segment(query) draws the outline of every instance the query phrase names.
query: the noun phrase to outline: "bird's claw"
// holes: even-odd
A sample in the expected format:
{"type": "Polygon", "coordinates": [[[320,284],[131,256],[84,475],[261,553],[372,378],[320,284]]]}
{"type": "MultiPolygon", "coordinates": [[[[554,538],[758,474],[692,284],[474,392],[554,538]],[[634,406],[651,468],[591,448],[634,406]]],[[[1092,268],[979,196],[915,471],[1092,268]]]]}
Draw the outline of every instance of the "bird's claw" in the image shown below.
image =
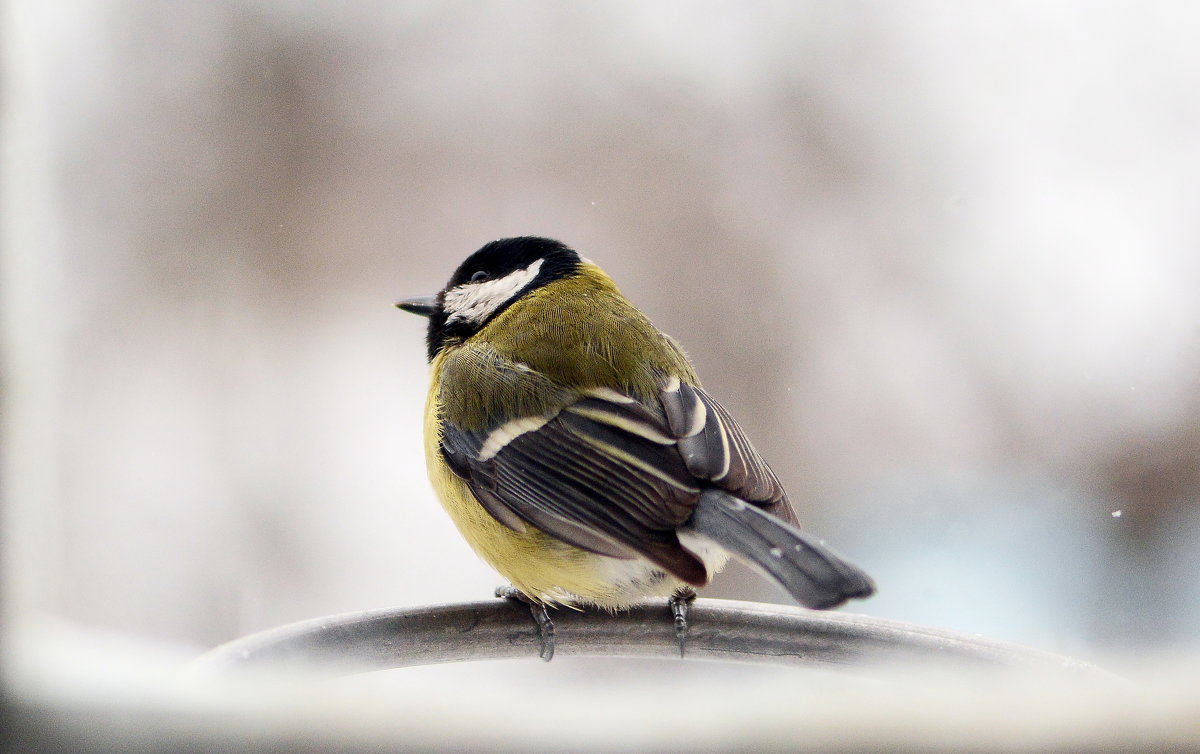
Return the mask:
{"type": "Polygon", "coordinates": [[[669,604],[674,620],[675,634],[679,645],[680,657],[684,658],[688,627],[687,617],[690,605],[696,598],[696,592],[689,587],[683,587],[670,597],[669,604]]]}
{"type": "Polygon", "coordinates": [[[513,586],[498,586],[494,596],[524,603],[529,609],[532,617],[539,630],[541,645],[539,656],[543,661],[548,662],[553,659],[555,647],[555,626],[544,604],[533,600],[525,594],[513,586]]]}

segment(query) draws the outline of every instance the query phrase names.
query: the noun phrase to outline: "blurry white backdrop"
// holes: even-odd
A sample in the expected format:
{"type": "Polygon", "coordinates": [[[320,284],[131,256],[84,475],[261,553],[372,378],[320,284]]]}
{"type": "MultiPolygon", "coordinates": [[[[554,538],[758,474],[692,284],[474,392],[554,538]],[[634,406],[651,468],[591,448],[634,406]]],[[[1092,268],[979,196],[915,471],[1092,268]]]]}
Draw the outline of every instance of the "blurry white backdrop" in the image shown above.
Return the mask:
{"type": "MultiPolygon", "coordinates": [[[[435,292],[465,255],[497,236],[539,234],[561,238],[607,268],[628,295],[688,348],[710,389],[731,408],[788,486],[805,523],[877,577],[879,596],[850,609],[1079,653],[1196,647],[1200,621],[1200,60],[1195,53],[1200,13],[1191,3],[415,3],[125,2],[9,2],[4,19],[5,556],[9,615],[197,650],[272,625],[346,610],[486,598],[499,579],[468,550],[430,494],[420,450],[420,416],[426,388],[422,322],[390,307],[397,297],[435,292]]],[[[709,595],[785,601],[784,595],[743,570],[720,577],[709,595]]]]}

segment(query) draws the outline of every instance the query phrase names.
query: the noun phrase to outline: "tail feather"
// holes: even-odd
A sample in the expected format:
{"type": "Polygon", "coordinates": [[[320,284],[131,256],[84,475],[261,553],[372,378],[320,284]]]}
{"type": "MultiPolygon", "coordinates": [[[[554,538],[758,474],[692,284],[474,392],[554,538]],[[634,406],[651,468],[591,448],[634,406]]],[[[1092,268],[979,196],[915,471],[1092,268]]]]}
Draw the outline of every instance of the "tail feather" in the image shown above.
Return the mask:
{"type": "Polygon", "coordinates": [[[709,488],[703,492],[688,523],[691,530],[710,539],[731,553],[763,570],[781,584],[799,603],[814,609],[833,608],[849,599],[871,596],[875,585],[866,573],[843,560],[826,547],[793,526],[722,490],[709,488]]]}

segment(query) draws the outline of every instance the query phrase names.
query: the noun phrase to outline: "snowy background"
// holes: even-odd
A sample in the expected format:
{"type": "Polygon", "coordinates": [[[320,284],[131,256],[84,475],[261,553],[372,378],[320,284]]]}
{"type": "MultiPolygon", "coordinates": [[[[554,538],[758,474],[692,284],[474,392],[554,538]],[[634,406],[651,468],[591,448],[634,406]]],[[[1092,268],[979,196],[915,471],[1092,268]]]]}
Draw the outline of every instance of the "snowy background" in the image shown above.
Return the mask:
{"type": "MultiPolygon", "coordinates": [[[[788,486],[804,523],[876,576],[880,594],[849,609],[1086,655],[1200,646],[1200,82],[1200,12],[1188,3],[448,3],[126,2],[9,3],[4,20],[5,540],[8,606],[18,616],[195,652],[252,631],[339,611],[486,598],[499,579],[469,551],[431,496],[419,445],[426,380],[422,321],[391,308],[397,297],[436,292],[464,256],[495,237],[531,233],[559,237],[605,267],[632,299],[688,348],[709,387],[739,419],[788,486]]],[[[786,601],[785,594],[743,570],[723,575],[708,595],[786,601]]]]}

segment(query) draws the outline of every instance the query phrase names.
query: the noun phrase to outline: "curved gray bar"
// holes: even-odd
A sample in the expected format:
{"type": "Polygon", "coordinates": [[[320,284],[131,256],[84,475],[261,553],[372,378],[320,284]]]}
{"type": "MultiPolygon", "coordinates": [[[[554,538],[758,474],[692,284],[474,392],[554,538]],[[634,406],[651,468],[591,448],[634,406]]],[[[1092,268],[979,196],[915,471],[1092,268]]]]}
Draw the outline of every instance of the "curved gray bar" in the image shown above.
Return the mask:
{"type": "MultiPolygon", "coordinates": [[[[219,675],[259,669],[297,667],[329,676],[447,662],[538,657],[541,639],[526,606],[498,598],[481,602],[359,612],[304,621],[244,637],[211,650],[194,662],[195,671],[219,675]]],[[[1109,675],[1091,665],[1050,653],[969,635],[860,615],[811,611],[795,607],[699,598],[690,609],[686,659],[794,665],[854,667],[897,663],[934,662],[983,667],[1008,667],[1109,675]]],[[[665,601],[644,603],[621,613],[560,609],[551,613],[556,627],[555,655],[572,655],[679,658],[679,648],[670,611],[665,601]]]]}

